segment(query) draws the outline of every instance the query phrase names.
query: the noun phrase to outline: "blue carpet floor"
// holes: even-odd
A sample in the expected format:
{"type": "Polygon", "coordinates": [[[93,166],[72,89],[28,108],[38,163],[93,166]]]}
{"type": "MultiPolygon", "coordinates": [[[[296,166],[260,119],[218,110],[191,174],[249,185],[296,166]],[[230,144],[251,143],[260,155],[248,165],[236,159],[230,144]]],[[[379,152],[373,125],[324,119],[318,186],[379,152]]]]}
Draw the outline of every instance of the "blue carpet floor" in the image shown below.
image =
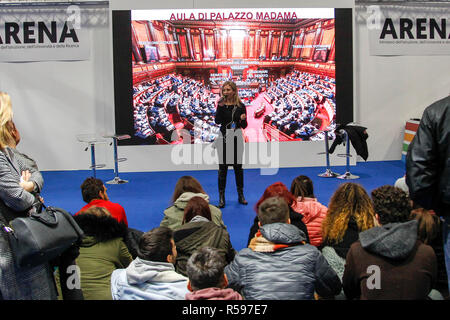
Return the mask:
{"type": "MultiPolygon", "coordinates": [[[[291,182],[297,175],[305,175],[310,177],[314,183],[315,194],[320,202],[327,206],[333,193],[339,184],[349,181],[358,183],[365,187],[369,195],[373,189],[386,184],[394,184],[395,180],[404,175],[404,163],[400,161],[381,161],[379,162],[358,162],[356,166],[351,167],[351,173],[360,176],[360,179],[346,181],[334,178],[322,178],[317,176],[326,170],[322,167],[284,168],[280,169],[276,175],[262,176],[259,169],[250,169],[244,170],[245,196],[250,205],[244,206],[238,203],[233,169],[228,171],[226,195],[226,207],[222,209],[223,219],[228,228],[233,246],[237,250],[246,247],[249,230],[255,216],[254,205],[262,195],[266,187],[275,182],[281,181],[290,189],[291,182]]],[[[199,180],[205,191],[209,194],[211,203],[217,205],[218,201],[217,180],[217,171],[180,171],[176,172],[158,172],[120,173],[120,178],[129,180],[129,184],[113,185],[106,184],[110,200],[121,204],[125,209],[130,227],[146,231],[158,226],[163,217],[163,210],[169,206],[174,187],[179,177],[189,174],[199,180]]],[[[43,172],[45,183],[42,195],[47,205],[61,207],[74,214],[84,205],[81,195],[80,186],[85,179],[92,175],[92,171],[84,170],[80,171],[47,171],[43,172]]],[[[97,177],[105,182],[111,180],[114,176],[113,170],[97,170],[97,177]]],[[[337,166],[331,169],[338,173],[345,173],[345,167],[337,166]]]]}

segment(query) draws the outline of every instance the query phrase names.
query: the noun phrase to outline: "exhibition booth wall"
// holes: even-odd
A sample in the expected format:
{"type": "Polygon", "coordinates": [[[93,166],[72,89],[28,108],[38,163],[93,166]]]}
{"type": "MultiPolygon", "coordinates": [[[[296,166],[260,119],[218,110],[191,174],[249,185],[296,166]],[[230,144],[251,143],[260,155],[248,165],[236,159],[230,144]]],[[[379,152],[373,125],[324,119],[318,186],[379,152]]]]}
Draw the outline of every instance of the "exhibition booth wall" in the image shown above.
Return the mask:
{"type": "MultiPolygon", "coordinates": [[[[14,119],[22,137],[19,149],[33,157],[42,171],[65,170],[87,170],[92,158],[87,144],[76,139],[80,134],[101,136],[123,133],[115,131],[114,64],[112,34],[112,10],[146,9],[249,8],[256,7],[253,1],[230,1],[212,4],[208,1],[169,1],[157,3],[140,0],[128,1],[113,0],[108,3],[103,2],[81,5],[81,26],[87,34],[89,47],[89,56],[86,60],[70,61],[0,62],[0,90],[9,93],[13,102],[14,119]]],[[[405,122],[411,118],[420,118],[425,107],[450,93],[449,60],[446,55],[413,55],[403,56],[371,55],[368,33],[369,5],[356,4],[352,1],[295,1],[281,0],[276,3],[279,8],[314,7],[353,8],[353,121],[367,128],[368,138],[369,161],[400,160],[405,122]]],[[[215,169],[216,165],[194,160],[192,164],[174,161],[174,145],[136,145],[132,146],[119,146],[119,157],[126,157],[127,161],[120,163],[121,172],[200,170],[215,169]]],[[[262,154],[260,162],[246,167],[261,167],[273,165],[283,167],[325,166],[324,145],[323,141],[301,141],[269,144],[258,143],[257,149],[262,154]],[[278,161],[269,161],[268,152],[279,155],[278,161]]],[[[109,138],[96,145],[96,162],[103,164],[109,169],[114,168],[113,153],[109,138]]],[[[343,165],[346,159],[337,155],[345,152],[344,146],[338,146],[330,159],[332,165],[343,165]]],[[[37,7],[28,6],[23,9],[44,20],[49,13],[37,7]]],[[[422,7],[412,8],[413,4],[407,6],[397,5],[392,9],[401,12],[411,10],[426,10],[422,7]]],[[[257,8],[270,8],[274,6],[272,1],[258,1],[257,8]]],[[[356,156],[352,148],[351,165],[363,160],[356,156]]],[[[6,20],[11,9],[5,6],[1,19],[6,20]]],[[[197,145],[190,145],[192,153],[200,152],[197,145]]],[[[252,147],[246,143],[247,152],[252,147]]]]}

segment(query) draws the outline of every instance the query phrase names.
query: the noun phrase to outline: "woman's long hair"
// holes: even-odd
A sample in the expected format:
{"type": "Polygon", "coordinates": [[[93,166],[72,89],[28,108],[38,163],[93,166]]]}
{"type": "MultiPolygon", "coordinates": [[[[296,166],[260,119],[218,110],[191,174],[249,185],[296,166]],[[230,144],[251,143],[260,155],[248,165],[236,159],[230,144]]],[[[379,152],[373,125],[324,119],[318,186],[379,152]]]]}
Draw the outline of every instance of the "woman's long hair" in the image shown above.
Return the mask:
{"type": "Polygon", "coordinates": [[[417,208],[412,210],[410,217],[418,221],[418,239],[422,241],[425,244],[430,244],[435,239],[439,236],[439,231],[441,227],[439,217],[431,213],[427,210],[423,208],[417,208]]]}
{"type": "Polygon", "coordinates": [[[236,84],[232,81],[227,81],[225,82],[224,82],[221,88],[221,89],[222,103],[225,102],[225,98],[223,94],[223,88],[227,85],[231,87],[231,88],[234,92],[234,96],[231,102],[235,105],[241,105],[242,103],[240,99],[238,94],[238,90],[236,84]]]}
{"type": "Polygon", "coordinates": [[[12,121],[13,114],[10,96],[6,93],[0,91],[0,148],[3,148],[7,146],[15,147],[16,143],[14,138],[12,135],[12,130],[14,129],[14,125],[12,121]]]}
{"type": "Polygon", "coordinates": [[[294,196],[298,198],[300,197],[302,202],[304,198],[315,198],[312,180],[308,177],[303,175],[299,175],[301,176],[296,177],[292,182],[290,191],[294,196]]]}
{"type": "Polygon", "coordinates": [[[177,182],[175,186],[175,189],[172,197],[171,202],[174,203],[182,193],[188,192],[197,193],[201,193],[206,194],[199,181],[193,177],[191,176],[182,176],[177,182]]]}
{"type": "Polygon", "coordinates": [[[284,199],[289,206],[290,207],[296,205],[296,199],[289,191],[285,185],[281,182],[277,182],[267,187],[262,196],[256,204],[254,209],[258,214],[258,209],[261,203],[268,198],[273,197],[280,197],[284,199]]]}
{"type": "Polygon", "coordinates": [[[350,218],[353,218],[357,225],[360,232],[371,228],[375,226],[375,214],[372,202],[369,196],[365,190],[361,185],[354,183],[345,183],[340,185],[331,198],[328,208],[328,213],[322,224],[322,234],[324,243],[339,243],[343,238],[347,229],[350,218]]]}

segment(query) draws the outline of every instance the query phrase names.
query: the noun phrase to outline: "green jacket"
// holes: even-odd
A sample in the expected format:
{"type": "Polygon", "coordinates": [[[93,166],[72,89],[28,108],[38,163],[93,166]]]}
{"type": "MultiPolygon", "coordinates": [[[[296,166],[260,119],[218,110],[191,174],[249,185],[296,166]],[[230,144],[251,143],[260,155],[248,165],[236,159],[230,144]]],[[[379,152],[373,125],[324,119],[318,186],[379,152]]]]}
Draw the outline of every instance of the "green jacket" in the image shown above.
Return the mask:
{"type": "MultiPolygon", "coordinates": [[[[184,210],[187,204],[190,199],[196,196],[200,197],[204,199],[209,203],[209,196],[203,193],[199,193],[185,192],[179,196],[172,206],[168,207],[164,212],[164,217],[160,224],[160,226],[168,227],[173,230],[181,225],[183,220],[184,210]]],[[[209,204],[211,212],[212,221],[217,225],[227,229],[222,219],[222,213],[220,209],[213,205],[209,204]]]]}
{"type": "Polygon", "coordinates": [[[123,240],[126,232],[126,226],[117,222],[113,217],[99,217],[89,214],[79,214],[74,218],[78,224],[87,236],[84,238],[80,247],[80,253],[76,261],[77,264],[80,269],[81,287],[85,300],[111,300],[111,275],[114,270],[125,268],[130,264],[133,259],[126,246],[123,240]]]}

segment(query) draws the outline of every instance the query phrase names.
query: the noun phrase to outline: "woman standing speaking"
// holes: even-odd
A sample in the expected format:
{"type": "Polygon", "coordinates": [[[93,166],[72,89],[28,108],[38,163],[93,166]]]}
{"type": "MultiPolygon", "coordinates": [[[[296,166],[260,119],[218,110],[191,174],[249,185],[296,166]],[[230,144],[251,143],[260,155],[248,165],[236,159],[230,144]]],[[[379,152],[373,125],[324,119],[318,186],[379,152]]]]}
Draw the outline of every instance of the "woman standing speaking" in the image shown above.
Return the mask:
{"type": "Polygon", "coordinates": [[[216,143],[219,157],[218,188],[219,187],[219,208],[225,207],[225,191],[228,166],[233,166],[238,194],[238,202],[245,205],[249,203],[244,199],[243,188],[243,180],[242,157],[244,149],[244,143],[241,129],[247,128],[246,111],[246,107],[241,101],[238,95],[236,84],[231,81],[226,81],[221,88],[221,92],[222,96],[218,103],[215,119],[215,123],[221,125],[220,129],[221,135],[216,143]]]}

